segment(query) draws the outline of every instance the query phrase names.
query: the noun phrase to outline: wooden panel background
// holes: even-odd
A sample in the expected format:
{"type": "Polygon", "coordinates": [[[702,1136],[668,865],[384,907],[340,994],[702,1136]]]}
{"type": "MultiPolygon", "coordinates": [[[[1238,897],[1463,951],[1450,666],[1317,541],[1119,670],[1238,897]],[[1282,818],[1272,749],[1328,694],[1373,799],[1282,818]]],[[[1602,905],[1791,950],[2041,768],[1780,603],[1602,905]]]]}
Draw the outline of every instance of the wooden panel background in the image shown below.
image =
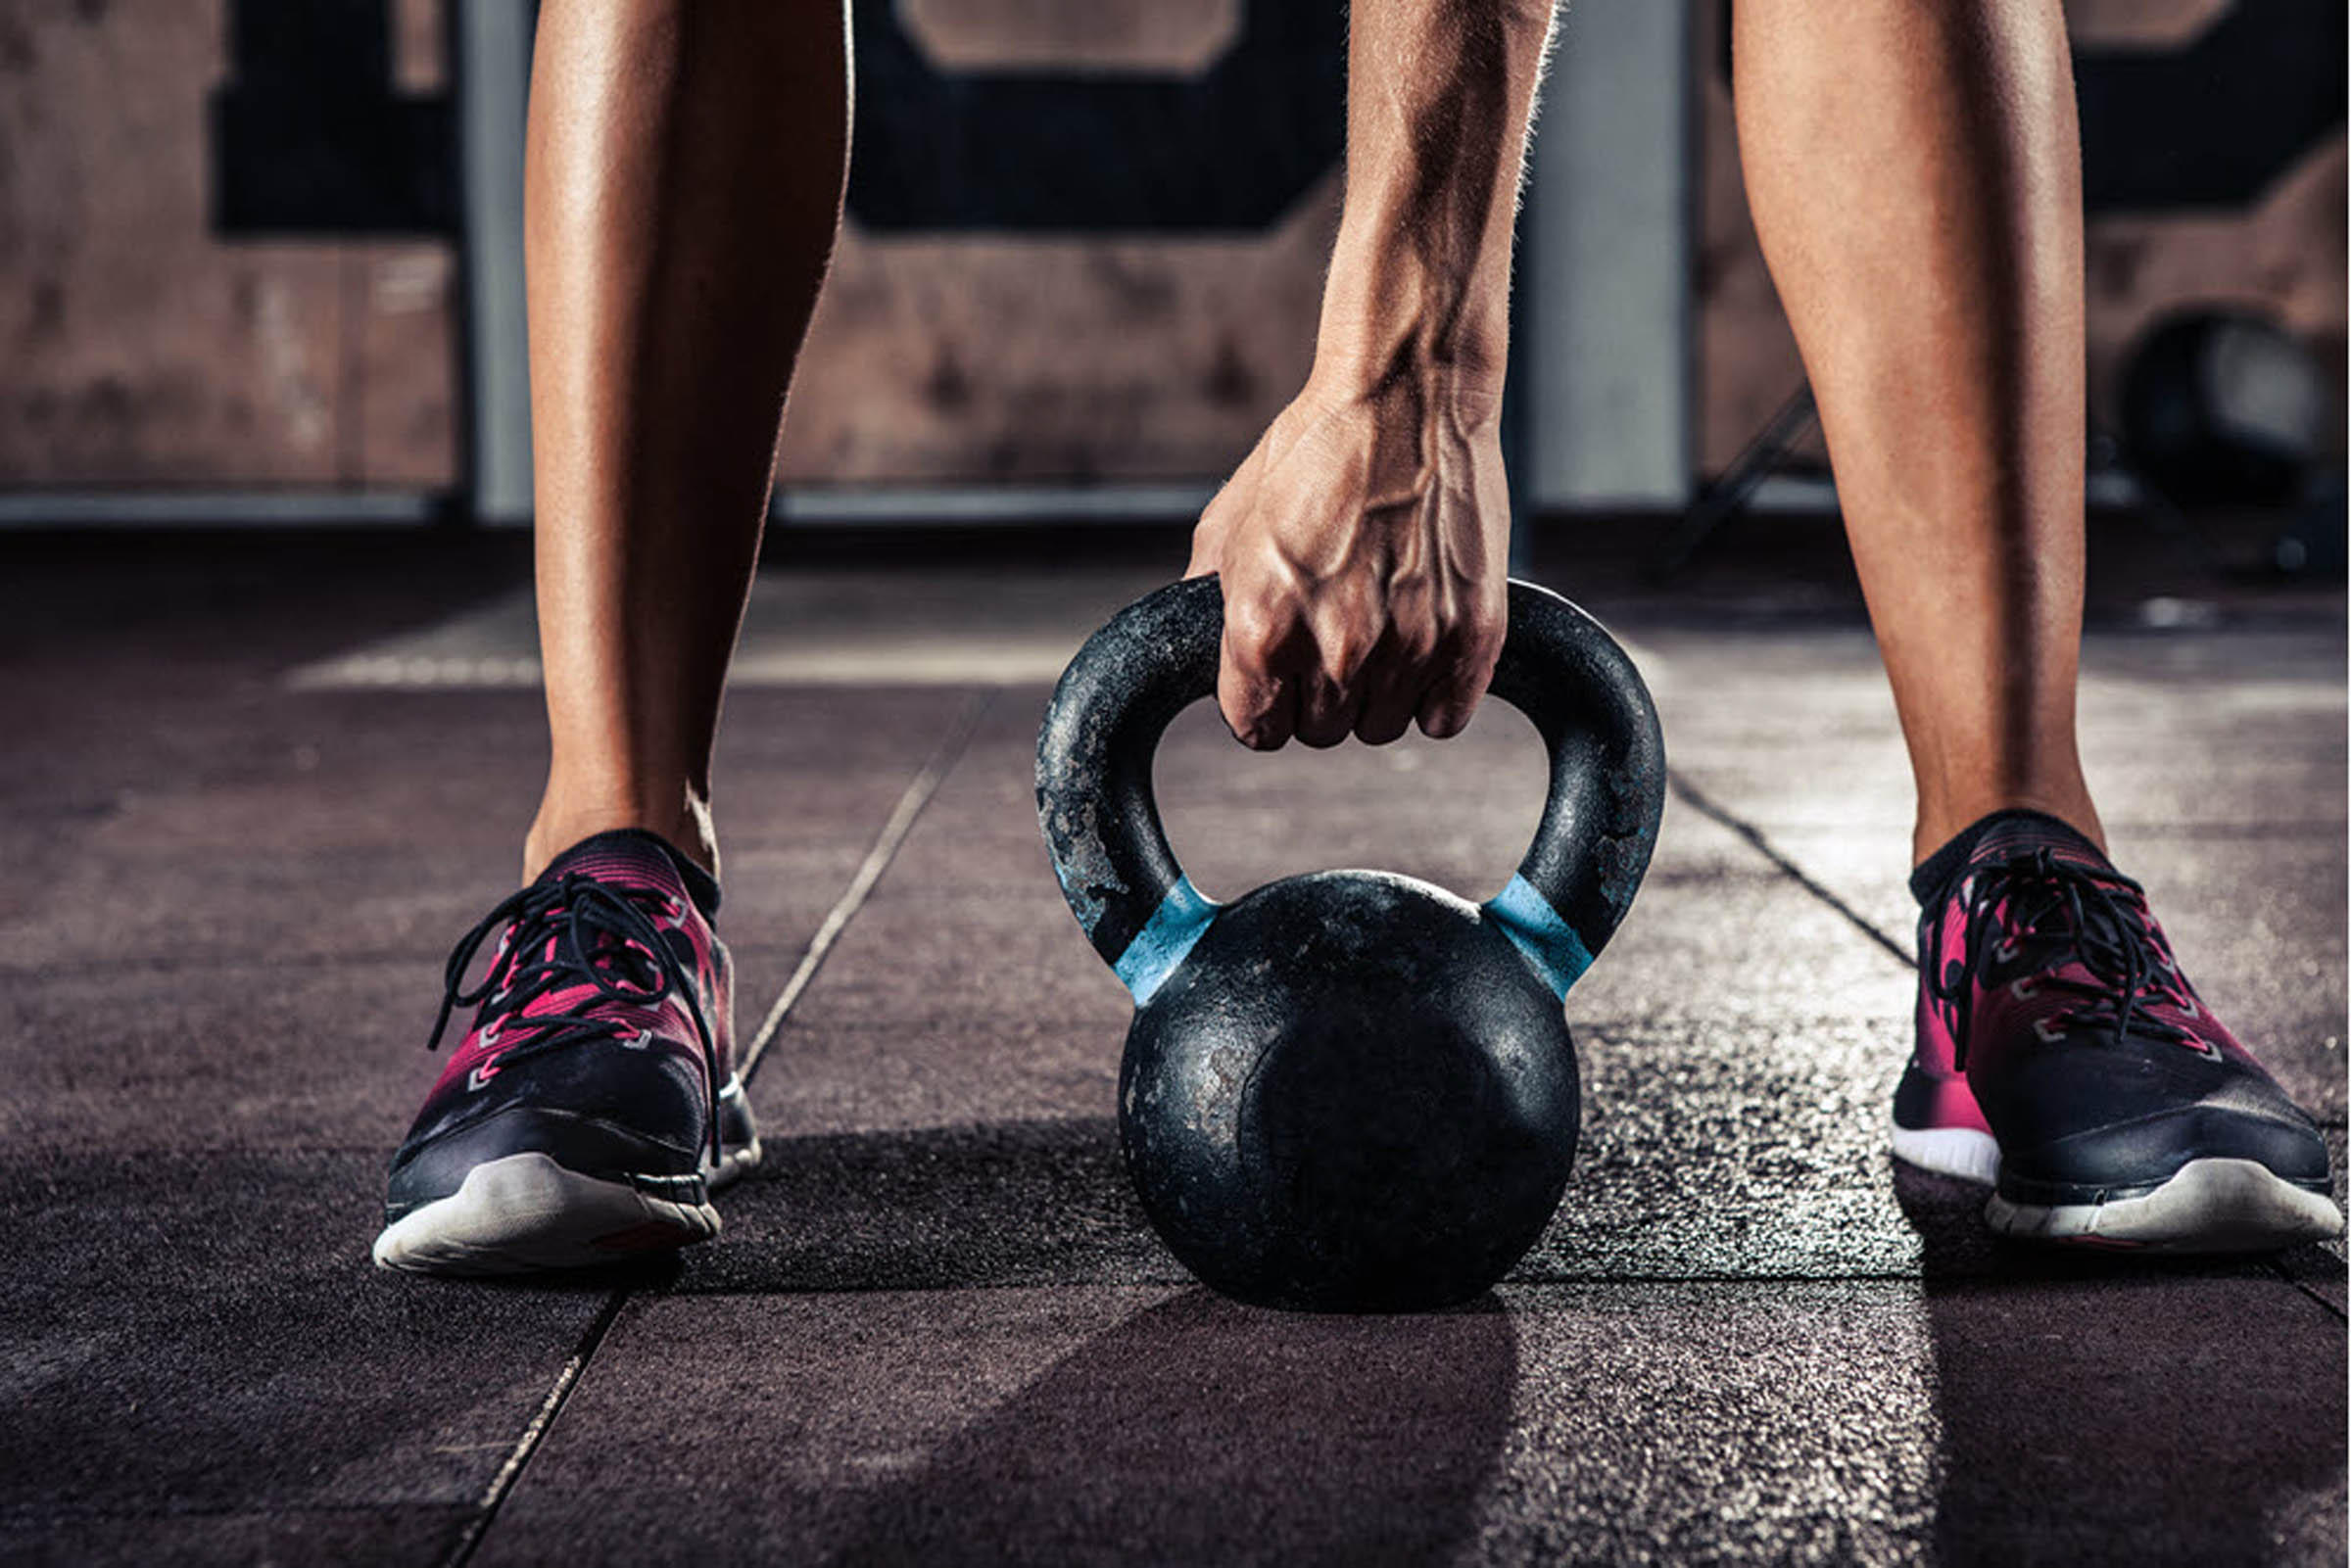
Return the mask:
{"type": "MultiPolygon", "coordinates": [[[[0,483],[25,485],[263,485],[448,486],[456,475],[452,254],[445,243],[225,242],[209,228],[205,103],[226,71],[222,0],[0,0],[0,483]]],[[[439,86],[444,67],[436,7],[408,0],[394,6],[397,84],[414,92],[439,86]]]]}
{"type": "MultiPolygon", "coordinates": [[[[225,73],[223,0],[0,0],[0,485],[449,485],[456,479],[455,277],[450,247],[436,242],[233,241],[208,228],[204,103],[225,73]]],[[[1335,172],[1263,234],[1214,238],[883,237],[849,228],[813,333],[783,447],[785,479],[805,484],[1213,478],[1241,452],[1303,377],[1337,197],[1335,172]]],[[[2345,327],[2345,143],[2336,135],[2240,215],[2096,218],[2089,231],[2093,398],[2107,407],[2120,351],[2149,316],[2183,300],[2225,297],[2275,308],[2317,347],[2341,384],[2345,327]]],[[[1699,444],[1703,467],[1718,468],[1796,382],[1799,368],[1746,218],[1728,98],[1714,68],[1716,6],[1699,0],[1702,244],[1694,286],[1703,369],[1699,444]]],[[[1233,35],[1241,0],[900,0],[901,15],[936,58],[960,69],[1080,62],[1107,70],[1196,69],[1233,35]]],[[[2085,42],[2187,36],[2228,0],[2071,0],[2069,18],[2085,42]]],[[[402,87],[428,91],[443,81],[438,0],[396,0],[396,66],[402,87]]]]}
{"type": "MultiPolygon", "coordinates": [[[[814,326],[781,451],[784,480],[816,483],[1140,480],[1219,475],[1240,456],[1302,382],[1309,363],[1324,264],[1337,217],[1337,169],[1262,234],[1218,237],[881,236],[848,224],[814,326]]],[[[1240,0],[900,0],[899,16],[934,60],[963,71],[1054,67],[1122,71],[1197,72],[1233,38],[1240,0]]]]}

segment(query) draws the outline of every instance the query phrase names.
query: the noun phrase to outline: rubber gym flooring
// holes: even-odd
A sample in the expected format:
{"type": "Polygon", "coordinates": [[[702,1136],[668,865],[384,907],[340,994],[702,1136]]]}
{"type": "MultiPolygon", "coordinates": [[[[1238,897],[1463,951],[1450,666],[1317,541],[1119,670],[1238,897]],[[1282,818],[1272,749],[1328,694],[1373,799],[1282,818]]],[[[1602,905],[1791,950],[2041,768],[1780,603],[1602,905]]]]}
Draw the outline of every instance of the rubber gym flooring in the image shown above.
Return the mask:
{"type": "MultiPolygon", "coordinates": [[[[12,1562],[2340,1562],[2345,1551],[2345,1267],[2339,1247],[2214,1265],[2045,1257],[1989,1243],[1967,1188],[1894,1174],[1882,1123],[1909,1030],[1908,784],[1889,700],[1846,580],[1718,567],[1669,594],[1557,551],[1536,567],[1626,636],[1656,690],[1676,775],[1655,865],[1625,930],[1569,1001],[1587,1083],[1577,1169],[1555,1226],[1510,1281],[1469,1309],[1419,1318],[1308,1317],[1233,1307],[1188,1283],[1144,1227],[1120,1171],[1111,1110],[1127,998],[1077,933],[1045,866],[1030,800],[1034,727],[1051,674],[1083,631],[1172,564],[818,561],[762,577],[721,747],[727,907],[768,1164],[722,1203],[726,1232],[668,1271],[531,1287],[395,1279],[369,1267],[383,1162],[435,1069],[422,1049],[448,945],[507,888],[545,754],[513,543],[303,542],[11,545],[0,562],[0,1558],[12,1562]]],[[[2143,879],[2207,997],[2341,1139],[2345,1114],[2345,639],[2341,589],[2284,589],[2175,553],[2096,593],[2083,699],[2087,756],[2121,864],[2143,879]]],[[[1380,864],[1484,897],[1509,875],[1539,808],[1539,745],[1522,719],[1494,707],[1459,742],[1252,757],[1194,709],[1162,751],[1160,786],[1178,852],[1212,893],[1318,865],[1380,864]]]]}

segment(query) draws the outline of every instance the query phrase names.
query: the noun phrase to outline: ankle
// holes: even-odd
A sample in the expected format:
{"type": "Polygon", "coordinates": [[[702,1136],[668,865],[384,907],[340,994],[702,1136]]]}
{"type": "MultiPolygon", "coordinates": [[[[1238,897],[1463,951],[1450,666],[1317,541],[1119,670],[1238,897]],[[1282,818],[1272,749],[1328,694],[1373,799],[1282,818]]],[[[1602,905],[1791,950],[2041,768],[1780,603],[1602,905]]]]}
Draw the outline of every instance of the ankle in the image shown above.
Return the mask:
{"type": "Polygon", "coordinates": [[[568,794],[551,786],[524,839],[523,881],[533,881],[558,854],[596,833],[623,829],[636,829],[653,832],[714,878],[719,875],[719,855],[708,798],[689,789],[657,802],[609,796],[568,794]]]}

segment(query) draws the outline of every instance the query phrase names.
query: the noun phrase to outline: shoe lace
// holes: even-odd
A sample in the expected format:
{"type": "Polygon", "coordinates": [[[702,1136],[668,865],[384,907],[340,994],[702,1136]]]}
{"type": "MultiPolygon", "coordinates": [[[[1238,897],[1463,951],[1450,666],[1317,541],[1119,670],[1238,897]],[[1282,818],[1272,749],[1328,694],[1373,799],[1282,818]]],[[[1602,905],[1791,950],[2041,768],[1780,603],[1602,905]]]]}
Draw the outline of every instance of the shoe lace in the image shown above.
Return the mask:
{"type": "Polygon", "coordinates": [[[673,994],[682,997],[702,1047],[699,1054],[708,1100],[711,1155],[718,1158],[716,1044],[692,976],[646,906],[672,902],[657,890],[620,889],[575,872],[549,882],[533,883],[503,900],[457,942],[447,962],[443,999],[426,1049],[437,1049],[456,1009],[490,1006],[485,1023],[502,1064],[592,1041],[620,1039],[621,1022],[590,1011],[528,1013],[530,1005],[551,993],[586,984],[593,989],[584,1004],[592,1008],[607,1001],[648,1007],[673,994]],[[471,989],[462,983],[482,944],[503,926],[506,928],[484,974],[471,989]]]}
{"type": "Polygon", "coordinates": [[[2046,1022],[2105,1024],[2117,1045],[2132,1032],[2180,1044],[2190,1039],[2188,1030],[2149,1011],[2164,1003],[2193,1014],[2197,1007],[2174,962],[2155,937],[2141,884],[2120,873],[2058,857],[2044,846],[1973,869],[1962,919],[1963,950],[1958,959],[1945,961],[1945,921],[1931,921],[1926,947],[1928,992],[1950,1011],[1957,1068],[1965,1068],[1975,979],[1992,961],[2013,959],[2026,941],[2039,950],[2040,984],[2079,995],[2083,1002],[2046,1022]],[[2069,959],[2078,962],[2087,978],[2062,976],[2069,959]],[[2005,904],[2005,921],[1994,918],[2005,904]]]}

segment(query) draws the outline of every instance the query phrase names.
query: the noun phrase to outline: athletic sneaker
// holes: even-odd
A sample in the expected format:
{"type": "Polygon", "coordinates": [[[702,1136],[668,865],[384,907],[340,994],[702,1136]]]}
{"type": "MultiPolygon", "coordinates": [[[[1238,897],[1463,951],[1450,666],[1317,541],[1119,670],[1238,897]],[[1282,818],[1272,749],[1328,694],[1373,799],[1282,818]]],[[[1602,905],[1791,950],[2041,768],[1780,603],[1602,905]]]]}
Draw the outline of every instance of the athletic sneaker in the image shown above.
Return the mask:
{"type": "Polygon", "coordinates": [[[2206,1007],[2182,972],[2136,882],[2119,873],[2093,843],[2054,817],[2011,810],[1983,819],[1931,858],[1911,879],[1922,907],[1916,1047],[1894,1100],[1894,1153],[1909,1164],[1995,1185],[1986,1215],[1995,1232],[2046,1241],[2192,1252],[2259,1251],[2340,1234],[2344,1219],[2332,1201],[2327,1151],[2318,1128],[2206,1007]]]}
{"type": "Polygon", "coordinates": [[[712,927],[719,899],[715,881],[652,833],[631,830],[598,833],[558,857],[536,881],[504,901],[457,944],[449,961],[441,1012],[428,1046],[437,1047],[456,1008],[479,1009],[390,1164],[386,1227],[373,1245],[379,1266],[439,1273],[495,1274],[588,1266],[705,1240],[721,1225],[708,1194],[756,1164],[760,1148],[733,1060],[730,961],[712,927]],[[482,942],[504,926],[484,976],[469,990],[463,980],[482,942]]]}

